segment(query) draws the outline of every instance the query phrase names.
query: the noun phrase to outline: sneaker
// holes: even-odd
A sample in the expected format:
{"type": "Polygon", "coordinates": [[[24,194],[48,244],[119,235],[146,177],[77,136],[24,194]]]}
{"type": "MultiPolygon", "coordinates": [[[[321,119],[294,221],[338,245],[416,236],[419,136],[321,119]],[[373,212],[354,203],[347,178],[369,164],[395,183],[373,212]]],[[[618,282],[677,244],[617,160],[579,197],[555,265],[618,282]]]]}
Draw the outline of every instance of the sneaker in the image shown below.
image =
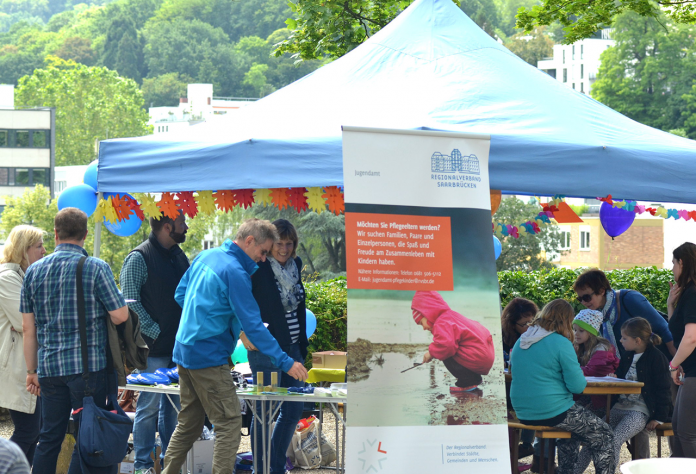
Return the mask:
{"type": "Polygon", "coordinates": [[[135,470],[135,474],[156,474],[156,472],[154,468],[149,468],[147,469],[143,469],[135,470]]]}

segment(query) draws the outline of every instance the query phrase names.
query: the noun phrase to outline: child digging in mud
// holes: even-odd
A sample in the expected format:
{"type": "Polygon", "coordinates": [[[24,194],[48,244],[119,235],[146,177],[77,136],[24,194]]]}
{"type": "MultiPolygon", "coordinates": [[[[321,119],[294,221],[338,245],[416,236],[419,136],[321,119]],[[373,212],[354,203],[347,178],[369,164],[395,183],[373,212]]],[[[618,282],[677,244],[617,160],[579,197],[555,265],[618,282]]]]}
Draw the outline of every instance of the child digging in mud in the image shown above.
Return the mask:
{"type": "Polygon", "coordinates": [[[451,309],[439,294],[434,291],[416,291],[411,305],[414,321],[425,330],[432,332],[433,340],[423,357],[423,363],[429,362],[433,359],[442,360],[446,368],[457,380],[454,387],[450,387],[450,393],[457,395],[476,390],[482,381],[482,375],[487,375],[492,367],[494,359],[494,348],[491,334],[482,324],[467,318],[451,309]]]}

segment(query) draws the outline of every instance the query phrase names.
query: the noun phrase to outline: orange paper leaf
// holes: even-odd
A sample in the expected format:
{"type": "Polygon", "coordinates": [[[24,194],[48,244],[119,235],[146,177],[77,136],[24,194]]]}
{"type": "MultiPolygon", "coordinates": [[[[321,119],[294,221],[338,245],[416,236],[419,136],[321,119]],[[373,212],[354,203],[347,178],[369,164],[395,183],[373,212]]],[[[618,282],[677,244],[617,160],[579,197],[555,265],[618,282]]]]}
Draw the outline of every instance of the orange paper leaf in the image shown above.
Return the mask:
{"type": "Polygon", "coordinates": [[[272,188],[271,191],[271,198],[273,203],[279,210],[283,210],[289,206],[289,197],[287,192],[287,188],[272,188]]]}
{"type": "Polygon", "coordinates": [[[246,209],[254,204],[254,190],[250,189],[241,189],[233,191],[235,196],[236,204],[246,209]]]}
{"type": "Polygon", "coordinates": [[[325,192],[322,197],[326,200],[330,211],[337,215],[343,212],[345,207],[343,195],[337,186],[330,186],[325,188],[325,192]]]}
{"type": "Polygon", "coordinates": [[[198,206],[196,200],[194,199],[193,192],[187,191],[189,192],[180,192],[177,194],[179,207],[185,215],[192,218],[196,216],[198,212],[198,206]]]}
{"type": "Polygon", "coordinates": [[[162,194],[161,200],[157,203],[157,206],[160,210],[164,216],[168,217],[173,220],[177,218],[180,212],[174,197],[171,193],[166,192],[162,194]]]}
{"type": "Polygon", "coordinates": [[[214,193],[215,202],[218,208],[219,209],[225,212],[232,210],[236,204],[234,196],[234,192],[230,190],[221,190],[214,193]]]}

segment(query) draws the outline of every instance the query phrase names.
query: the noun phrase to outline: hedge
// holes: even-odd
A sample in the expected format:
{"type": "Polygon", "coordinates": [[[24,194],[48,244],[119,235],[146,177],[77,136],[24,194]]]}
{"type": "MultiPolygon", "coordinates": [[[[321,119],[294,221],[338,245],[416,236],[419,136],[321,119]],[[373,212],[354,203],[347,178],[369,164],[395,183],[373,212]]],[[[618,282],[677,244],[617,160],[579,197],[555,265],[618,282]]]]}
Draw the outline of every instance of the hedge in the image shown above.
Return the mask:
{"type": "MultiPolygon", "coordinates": [[[[577,277],[584,269],[568,269],[559,268],[530,272],[514,271],[502,271],[498,273],[501,303],[503,307],[512,299],[516,297],[523,297],[535,302],[540,308],[547,303],[558,298],[563,298],[570,302],[576,310],[584,309],[583,305],[577,301],[575,292],[571,289],[577,277]]],[[[614,290],[627,289],[636,290],[643,294],[656,309],[666,312],[666,302],[669,291],[669,282],[674,280],[671,269],[660,269],[654,267],[637,267],[625,270],[614,270],[605,272],[614,290]]]]}
{"type": "MultiPolygon", "coordinates": [[[[307,366],[311,361],[310,356],[312,352],[333,350],[346,351],[347,331],[347,289],[345,277],[323,282],[305,282],[307,307],[316,315],[318,322],[317,330],[309,341],[307,366]]],[[[504,307],[513,297],[522,297],[532,300],[541,307],[554,299],[563,298],[570,302],[577,311],[584,308],[577,300],[572,287],[577,277],[584,269],[568,269],[559,268],[532,272],[512,271],[502,271],[498,273],[501,303],[504,307]]],[[[615,270],[606,272],[613,289],[630,289],[640,291],[656,309],[666,312],[666,302],[669,290],[669,282],[674,279],[671,270],[652,267],[638,267],[627,270],[615,270]]]]}
{"type": "Polygon", "coordinates": [[[317,328],[313,336],[309,339],[308,354],[306,364],[311,363],[311,352],[335,350],[346,351],[347,333],[347,288],[345,276],[331,280],[320,282],[304,282],[307,308],[313,312],[317,319],[317,328]]]}

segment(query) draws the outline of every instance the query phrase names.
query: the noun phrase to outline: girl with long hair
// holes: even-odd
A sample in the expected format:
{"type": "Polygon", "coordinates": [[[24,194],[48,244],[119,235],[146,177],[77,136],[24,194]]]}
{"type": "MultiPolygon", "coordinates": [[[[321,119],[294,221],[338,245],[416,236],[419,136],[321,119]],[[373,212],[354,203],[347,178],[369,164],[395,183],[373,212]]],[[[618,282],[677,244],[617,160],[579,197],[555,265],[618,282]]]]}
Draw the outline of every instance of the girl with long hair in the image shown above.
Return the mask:
{"type": "Polygon", "coordinates": [[[558,299],[547,304],[536,317],[529,328],[516,343],[511,354],[511,372],[512,376],[511,397],[513,406],[521,422],[530,425],[550,426],[573,433],[573,438],[558,440],[559,474],[573,474],[581,442],[593,459],[596,474],[613,474],[615,467],[613,452],[613,432],[605,422],[573,400],[573,395],[582,393],[587,383],[579,364],[573,344],[574,335],[572,325],[575,314],[571,305],[566,300],[558,299]]]}

